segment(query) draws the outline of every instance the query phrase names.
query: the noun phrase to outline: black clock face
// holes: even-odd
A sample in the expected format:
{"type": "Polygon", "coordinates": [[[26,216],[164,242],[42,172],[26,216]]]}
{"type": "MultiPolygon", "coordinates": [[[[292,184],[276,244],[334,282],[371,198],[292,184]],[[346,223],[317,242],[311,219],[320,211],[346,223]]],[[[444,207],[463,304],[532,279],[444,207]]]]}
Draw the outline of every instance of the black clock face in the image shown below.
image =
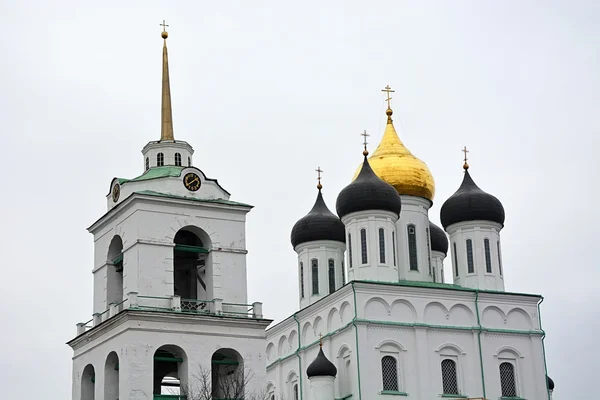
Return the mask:
{"type": "Polygon", "coordinates": [[[112,193],[112,199],[115,204],[118,200],[120,195],[120,188],[119,184],[115,184],[115,186],[113,186],[112,193]]]}
{"type": "Polygon", "coordinates": [[[200,188],[201,184],[200,178],[197,174],[193,173],[190,172],[185,175],[183,179],[183,183],[186,188],[191,191],[196,191],[200,188]]]}

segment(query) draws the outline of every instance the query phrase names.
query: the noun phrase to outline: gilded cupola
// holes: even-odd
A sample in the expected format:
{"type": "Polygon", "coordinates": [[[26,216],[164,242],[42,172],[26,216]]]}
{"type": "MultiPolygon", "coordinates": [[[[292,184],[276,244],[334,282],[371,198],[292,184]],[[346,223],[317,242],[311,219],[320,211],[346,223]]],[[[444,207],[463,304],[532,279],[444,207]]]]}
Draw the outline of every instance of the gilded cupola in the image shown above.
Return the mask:
{"type": "MultiPolygon", "coordinates": [[[[413,155],[401,141],[395,129],[392,118],[393,113],[390,102],[391,98],[389,94],[394,91],[388,86],[382,91],[387,92],[387,97],[388,107],[386,111],[387,121],[384,133],[380,143],[369,159],[369,164],[377,176],[394,187],[400,195],[410,195],[425,198],[432,201],[434,197],[435,189],[434,179],[429,169],[425,163],[413,155]]],[[[353,179],[357,177],[361,167],[359,166],[353,179]]]]}

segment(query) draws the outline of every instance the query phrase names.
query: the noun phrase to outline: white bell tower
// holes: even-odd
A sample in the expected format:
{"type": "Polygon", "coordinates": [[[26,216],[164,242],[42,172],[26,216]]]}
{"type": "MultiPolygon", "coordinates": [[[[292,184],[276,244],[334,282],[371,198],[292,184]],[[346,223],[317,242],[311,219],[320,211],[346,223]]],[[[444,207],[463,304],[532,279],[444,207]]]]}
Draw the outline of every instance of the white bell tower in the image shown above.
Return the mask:
{"type": "Polygon", "coordinates": [[[266,328],[271,321],[263,318],[261,302],[248,303],[247,294],[245,220],[252,206],[230,200],[230,194],[191,163],[192,147],[185,142],[175,140],[173,134],[166,39],[168,35],[163,21],[163,40],[162,119],[161,140],[149,143],[144,149],[144,174],[132,179],[113,178],[107,198],[108,211],[88,229],[94,236],[94,275],[93,319],[77,325],[77,336],[68,343],[74,349],[72,387],[72,398],[79,400],[107,399],[153,400],[182,398],[187,393],[209,388],[215,398],[230,397],[231,391],[258,392],[265,373],[264,341],[266,328]],[[251,372],[253,380],[246,379],[251,372]]]}

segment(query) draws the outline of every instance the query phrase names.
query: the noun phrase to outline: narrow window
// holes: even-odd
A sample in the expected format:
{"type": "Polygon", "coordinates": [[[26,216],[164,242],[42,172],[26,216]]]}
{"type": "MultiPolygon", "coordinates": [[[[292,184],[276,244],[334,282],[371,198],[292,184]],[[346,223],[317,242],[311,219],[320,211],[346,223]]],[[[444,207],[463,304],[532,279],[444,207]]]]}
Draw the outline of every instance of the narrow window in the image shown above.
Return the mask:
{"type": "Polygon", "coordinates": [[[188,159],[188,166],[192,166],[191,159],[191,157],[188,157],[187,161],[188,159]]]}
{"type": "Polygon", "coordinates": [[[502,276],[502,265],[500,249],[500,243],[501,242],[497,241],[497,250],[498,254],[499,272],[500,276],[502,276]]]}
{"type": "Polygon", "coordinates": [[[329,259],[328,262],[328,273],[329,293],[333,293],[335,290],[335,263],[333,259],[329,259]]]}
{"type": "Polygon", "coordinates": [[[470,274],[474,273],[474,266],[473,255],[472,240],[467,238],[466,242],[467,258],[468,269],[468,273],[470,274]]]}
{"type": "Polygon", "coordinates": [[[492,273],[491,257],[490,248],[490,244],[489,239],[485,238],[484,241],[485,260],[486,264],[486,272],[488,273],[492,273]]]}
{"type": "Polygon", "coordinates": [[[399,391],[398,382],[398,378],[397,361],[394,357],[390,356],[384,356],[381,360],[383,387],[383,391],[399,391]]]}
{"type": "Polygon", "coordinates": [[[433,282],[436,283],[436,278],[435,267],[432,272],[433,282]]]}
{"type": "Polygon", "coordinates": [[[456,364],[455,361],[448,359],[444,359],[441,363],[442,376],[443,390],[443,394],[451,394],[458,395],[459,393],[456,364]]]}
{"type": "Polygon", "coordinates": [[[501,387],[502,397],[517,397],[516,386],[515,373],[513,364],[507,362],[503,362],[499,368],[500,373],[501,387]]]}
{"type": "Polygon", "coordinates": [[[271,395],[271,400],[275,400],[275,395],[271,395]]]}
{"type": "Polygon", "coordinates": [[[145,170],[148,170],[150,168],[149,161],[149,157],[146,157],[145,162],[145,170]]]}
{"type": "Polygon", "coordinates": [[[305,297],[304,288],[304,275],[303,262],[300,262],[300,284],[301,298],[303,298],[305,297]]]}
{"type": "Polygon", "coordinates": [[[352,254],[352,246],[351,235],[352,234],[348,233],[348,244],[347,242],[348,248],[349,269],[353,267],[352,254]]]}
{"type": "Polygon", "coordinates": [[[361,251],[361,262],[362,264],[366,264],[368,263],[367,252],[367,240],[366,229],[361,229],[360,231],[361,251]]]}
{"type": "Polygon", "coordinates": [[[455,276],[457,276],[459,275],[458,266],[457,249],[456,243],[454,241],[453,245],[454,255],[455,276]]]}
{"type": "Polygon", "coordinates": [[[416,230],[414,225],[408,225],[407,229],[408,237],[409,261],[410,266],[410,270],[418,271],[417,249],[416,234],[416,230]]]}
{"type": "Polygon", "coordinates": [[[159,167],[164,165],[164,154],[162,153],[158,153],[157,156],[157,166],[159,166],[159,167]]]}
{"type": "Polygon", "coordinates": [[[293,388],[294,394],[294,400],[299,400],[298,385],[296,384],[295,383],[293,388]]]}
{"type": "Polygon", "coordinates": [[[318,260],[316,259],[312,259],[311,264],[312,262],[311,270],[312,268],[312,294],[316,296],[319,292],[319,287],[318,266],[318,260]]]}
{"type": "Polygon", "coordinates": [[[346,284],[345,269],[344,261],[342,258],[342,286],[346,284]]]}
{"type": "Polygon", "coordinates": [[[392,238],[393,256],[393,265],[396,266],[396,243],[395,232],[392,232],[392,238]]]}
{"type": "Polygon", "coordinates": [[[180,166],[182,165],[182,161],[181,154],[179,153],[175,153],[175,164],[176,166],[180,166]]]}
{"type": "Polygon", "coordinates": [[[432,273],[431,254],[430,245],[430,241],[429,230],[430,229],[426,228],[426,238],[427,250],[428,264],[429,274],[431,277],[432,273]]]}
{"type": "Polygon", "coordinates": [[[379,228],[379,254],[380,260],[378,261],[382,264],[385,264],[386,260],[385,259],[385,235],[384,230],[383,228],[379,228]]]}

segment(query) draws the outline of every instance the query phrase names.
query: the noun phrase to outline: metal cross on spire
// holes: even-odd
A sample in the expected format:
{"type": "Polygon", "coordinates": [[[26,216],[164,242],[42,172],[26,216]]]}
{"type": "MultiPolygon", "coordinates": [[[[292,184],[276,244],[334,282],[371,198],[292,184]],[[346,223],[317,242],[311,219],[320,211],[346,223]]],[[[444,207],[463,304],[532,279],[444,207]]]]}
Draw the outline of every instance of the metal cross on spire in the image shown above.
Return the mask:
{"type": "Polygon", "coordinates": [[[387,97],[386,102],[387,100],[387,108],[390,109],[391,109],[391,102],[392,98],[389,94],[395,92],[395,90],[392,90],[390,86],[388,85],[387,84],[385,88],[380,91],[385,92],[386,92],[387,97]]]}
{"type": "Polygon", "coordinates": [[[368,155],[367,144],[368,144],[367,139],[370,135],[368,134],[366,130],[364,130],[362,134],[360,135],[364,137],[363,142],[364,149],[363,154],[363,155],[367,156],[368,155]]]}
{"type": "Polygon", "coordinates": [[[319,344],[322,349],[323,341],[323,336],[321,332],[319,335],[319,344]]]}
{"type": "Polygon", "coordinates": [[[325,171],[321,170],[320,165],[315,171],[317,172],[318,178],[317,176],[318,182],[317,188],[320,189],[318,190],[322,189],[321,178],[321,174],[325,171]]]}
{"type": "Polygon", "coordinates": [[[163,20],[162,24],[159,25],[163,27],[163,32],[167,31],[166,30],[166,27],[169,27],[168,23],[167,25],[166,22],[167,21],[163,20]]]}
{"type": "Polygon", "coordinates": [[[464,163],[463,167],[466,171],[469,167],[468,162],[467,163],[468,159],[467,153],[469,152],[466,147],[465,145],[464,148],[463,147],[462,151],[464,154],[464,163]]]}

